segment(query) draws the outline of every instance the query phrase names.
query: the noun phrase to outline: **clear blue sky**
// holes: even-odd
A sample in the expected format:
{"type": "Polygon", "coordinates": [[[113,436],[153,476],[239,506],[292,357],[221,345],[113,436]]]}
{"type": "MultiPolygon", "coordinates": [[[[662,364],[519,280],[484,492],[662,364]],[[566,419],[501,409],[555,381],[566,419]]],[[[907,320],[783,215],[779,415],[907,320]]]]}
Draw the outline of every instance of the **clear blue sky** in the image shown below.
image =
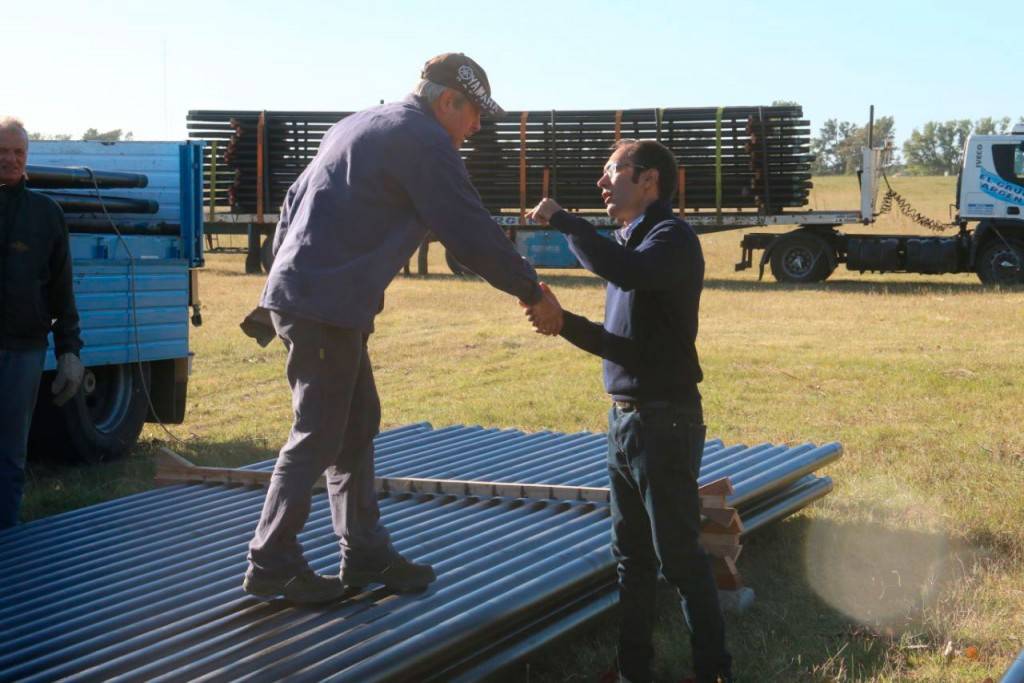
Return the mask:
{"type": "Polygon", "coordinates": [[[999,22],[1011,20],[1009,6],[957,1],[817,2],[725,0],[718,2],[465,2],[255,0],[244,2],[46,0],[11,3],[0,14],[0,46],[7,64],[0,82],[0,113],[21,117],[32,132],[81,134],[86,128],[131,130],[137,139],[179,139],[185,137],[185,116],[189,109],[353,110],[402,97],[414,85],[424,60],[443,51],[464,51],[488,71],[496,100],[507,109],[604,109],[766,104],[781,99],[800,102],[816,133],[827,117],[866,123],[869,104],[876,104],[876,115],[895,115],[898,143],[928,120],[1024,115],[1024,97],[1011,69],[1024,63],[1024,45],[1017,30],[1001,30],[999,22]]]}

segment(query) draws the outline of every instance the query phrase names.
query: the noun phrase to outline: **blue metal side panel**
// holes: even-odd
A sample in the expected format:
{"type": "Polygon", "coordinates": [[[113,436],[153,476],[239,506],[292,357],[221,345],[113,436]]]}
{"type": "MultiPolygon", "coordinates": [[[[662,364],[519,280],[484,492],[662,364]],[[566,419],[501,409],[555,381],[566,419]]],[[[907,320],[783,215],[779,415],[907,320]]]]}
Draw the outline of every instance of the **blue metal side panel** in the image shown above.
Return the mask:
{"type": "Polygon", "coordinates": [[[204,263],[203,252],[202,175],[203,142],[189,142],[180,146],[179,151],[181,186],[181,217],[182,233],[186,258],[192,267],[201,267],[204,263]]]}
{"type": "MultiPolygon", "coordinates": [[[[91,366],[184,357],[188,356],[188,265],[182,260],[163,260],[137,257],[133,260],[76,260],[74,264],[74,281],[76,301],[81,320],[83,347],[81,355],[84,365],[91,366]],[[134,293],[131,283],[134,269],[134,293]]],[[[47,356],[47,369],[52,369],[56,363],[50,352],[47,356]]]]}
{"type": "MultiPolygon", "coordinates": [[[[570,250],[565,235],[555,230],[517,230],[515,238],[517,251],[536,267],[551,268],[577,268],[581,266],[570,250]]],[[[598,232],[609,238],[611,230],[603,229],[598,232]]]]}
{"type": "Polygon", "coordinates": [[[182,249],[182,239],[171,236],[126,236],[91,234],[73,234],[69,237],[74,270],[80,260],[97,260],[120,261],[126,264],[129,259],[140,261],[162,260],[167,263],[174,262],[180,270],[188,269],[182,249]]]}
{"type": "MultiPolygon", "coordinates": [[[[182,203],[181,142],[127,142],[33,141],[29,149],[29,164],[90,167],[94,170],[140,173],[147,175],[150,184],[145,188],[130,188],[102,191],[107,195],[130,198],[156,200],[160,206],[158,214],[118,214],[118,218],[129,220],[180,223],[186,209],[182,203]]],[[[67,190],[67,192],[92,196],[96,192],[89,190],[67,190]]]]}
{"type": "Polygon", "coordinates": [[[565,268],[579,267],[579,263],[569,249],[566,239],[562,233],[552,230],[533,230],[529,231],[516,231],[516,248],[534,267],[565,268]]]}

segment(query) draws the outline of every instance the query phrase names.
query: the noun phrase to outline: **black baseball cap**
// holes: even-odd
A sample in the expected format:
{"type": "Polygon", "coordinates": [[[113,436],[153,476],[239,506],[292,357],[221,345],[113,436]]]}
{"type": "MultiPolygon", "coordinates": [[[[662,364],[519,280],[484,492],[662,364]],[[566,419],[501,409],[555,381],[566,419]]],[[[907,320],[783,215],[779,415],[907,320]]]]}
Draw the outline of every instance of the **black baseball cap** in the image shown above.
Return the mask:
{"type": "Polygon", "coordinates": [[[444,53],[426,61],[420,78],[458,90],[479,106],[483,114],[491,118],[500,118],[506,113],[491,97],[491,89],[485,71],[475,61],[461,53],[444,53]]]}

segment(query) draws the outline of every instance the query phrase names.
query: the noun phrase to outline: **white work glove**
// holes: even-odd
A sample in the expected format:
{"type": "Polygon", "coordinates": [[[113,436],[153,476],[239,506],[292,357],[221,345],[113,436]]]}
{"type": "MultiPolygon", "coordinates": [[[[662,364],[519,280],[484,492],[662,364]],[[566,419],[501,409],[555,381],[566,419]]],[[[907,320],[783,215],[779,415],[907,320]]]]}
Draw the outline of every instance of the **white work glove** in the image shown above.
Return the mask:
{"type": "Polygon", "coordinates": [[[61,406],[74,396],[81,384],[84,376],[85,369],[79,357],[73,353],[64,353],[58,359],[56,376],[51,388],[54,398],[55,405],[61,406]]]}

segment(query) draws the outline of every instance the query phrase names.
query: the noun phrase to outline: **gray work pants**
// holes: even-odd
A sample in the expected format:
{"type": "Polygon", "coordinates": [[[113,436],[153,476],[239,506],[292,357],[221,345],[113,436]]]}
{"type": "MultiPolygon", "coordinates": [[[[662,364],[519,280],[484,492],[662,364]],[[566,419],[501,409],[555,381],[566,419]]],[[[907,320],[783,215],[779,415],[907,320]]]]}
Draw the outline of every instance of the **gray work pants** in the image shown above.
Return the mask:
{"type": "Polygon", "coordinates": [[[308,569],[298,537],[309,515],[313,485],[325,470],[333,525],[340,542],[342,562],[376,564],[385,561],[392,551],[388,531],[382,526],[374,484],[373,437],[379,432],[380,406],[363,331],[335,327],[272,311],[273,325],[288,350],[286,372],[291,389],[294,420],[288,440],[279,453],[260,519],[248,555],[252,571],[271,576],[292,576],[308,569]]]}

